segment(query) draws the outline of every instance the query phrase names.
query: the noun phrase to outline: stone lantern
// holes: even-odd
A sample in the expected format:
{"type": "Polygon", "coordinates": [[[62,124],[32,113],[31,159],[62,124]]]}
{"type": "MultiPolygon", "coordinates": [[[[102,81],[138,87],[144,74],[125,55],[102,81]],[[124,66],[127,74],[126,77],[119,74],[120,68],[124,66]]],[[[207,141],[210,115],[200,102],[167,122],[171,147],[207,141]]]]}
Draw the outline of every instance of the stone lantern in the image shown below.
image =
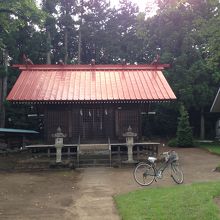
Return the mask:
{"type": "Polygon", "coordinates": [[[63,134],[61,128],[59,127],[58,126],[57,131],[55,134],[52,134],[52,137],[56,138],[55,139],[56,156],[56,163],[61,163],[62,161],[61,156],[62,158],[62,147],[64,146],[63,143],[63,138],[67,137],[66,136],[66,134],[63,134]]]}
{"type": "Polygon", "coordinates": [[[134,137],[138,136],[137,135],[137,133],[132,132],[132,130],[131,126],[129,126],[127,132],[126,132],[122,135],[126,138],[126,142],[128,150],[128,160],[123,162],[130,163],[135,163],[135,161],[133,159],[133,153],[134,137]]]}

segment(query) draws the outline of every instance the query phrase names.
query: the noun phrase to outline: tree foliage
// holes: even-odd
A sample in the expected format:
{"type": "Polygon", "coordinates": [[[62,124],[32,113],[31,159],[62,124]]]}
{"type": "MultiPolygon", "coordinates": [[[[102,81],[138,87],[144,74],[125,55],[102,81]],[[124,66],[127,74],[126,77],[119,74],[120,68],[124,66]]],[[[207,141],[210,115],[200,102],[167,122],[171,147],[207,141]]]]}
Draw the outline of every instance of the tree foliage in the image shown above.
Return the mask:
{"type": "MultiPolygon", "coordinates": [[[[145,54],[147,54],[146,59],[149,63],[155,55],[155,51],[159,48],[161,62],[171,63],[172,68],[166,72],[168,73],[167,77],[179,101],[184,103],[185,106],[192,112],[197,112],[201,118],[201,134],[205,130],[203,121],[204,115],[209,110],[219,85],[219,67],[220,61],[218,56],[219,52],[218,47],[218,41],[220,32],[218,28],[219,24],[219,10],[220,2],[215,0],[199,1],[190,0],[186,1],[160,1],[159,4],[160,9],[157,15],[145,21],[145,29],[141,26],[140,36],[148,43],[145,54]]],[[[204,139],[203,135],[200,136],[204,139]]]]}
{"type": "MultiPolygon", "coordinates": [[[[0,0],[0,48],[7,48],[12,63],[22,63],[22,53],[27,54],[35,64],[46,63],[56,64],[61,58],[65,63],[78,63],[80,54],[80,63],[90,63],[91,59],[95,59],[97,63],[120,63],[123,58],[128,63],[151,63],[155,56],[159,54],[161,63],[171,63],[171,68],[164,73],[177,97],[178,101],[184,103],[190,115],[200,115],[201,122],[190,117],[193,126],[204,126],[201,119],[206,118],[220,82],[220,13],[220,4],[218,0],[186,0],[182,1],[174,0],[157,0],[158,8],[156,16],[148,17],[147,12],[139,12],[137,5],[128,0],[121,0],[117,7],[110,5],[109,0],[43,0],[40,9],[34,0],[0,0]]],[[[165,120],[172,122],[169,130],[174,130],[177,110],[172,106],[161,111],[161,106],[157,107],[159,114],[154,119],[156,124],[161,124],[161,131],[167,132],[165,120]]],[[[10,72],[9,77],[9,82],[17,75],[10,72]]],[[[153,129],[158,132],[158,127],[153,129]]]]}
{"type": "Polygon", "coordinates": [[[6,0],[8,1],[1,0],[0,3],[0,40],[1,42],[0,47],[6,46],[8,45],[4,44],[4,39],[7,39],[11,32],[15,31],[20,27],[27,25],[31,25],[38,24],[42,21],[44,16],[42,12],[38,9],[34,0],[16,0],[18,1],[10,0],[6,0]]]}

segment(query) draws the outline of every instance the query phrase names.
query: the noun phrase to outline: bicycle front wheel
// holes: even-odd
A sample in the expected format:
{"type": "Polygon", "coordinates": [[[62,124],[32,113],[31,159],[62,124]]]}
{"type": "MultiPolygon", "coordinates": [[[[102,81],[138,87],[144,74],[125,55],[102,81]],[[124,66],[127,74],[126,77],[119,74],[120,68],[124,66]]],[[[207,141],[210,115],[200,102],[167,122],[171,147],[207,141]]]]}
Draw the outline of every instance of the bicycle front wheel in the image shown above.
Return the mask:
{"type": "Polygon", "coordinates": [[[134,178],[137,183],[142,186],[147,186],[149,185],[154,181],[155,177],[155,171],[154,167],[146,163],[139,163],[134,170],[134,178]]]}
{"type": "Polygon", "coordinates": [[[173,179],[177,184],[182,184],[184,179],[183,173],[178,162],[176,160],[175,162],[171,163],[171,176],[173,179]]]}

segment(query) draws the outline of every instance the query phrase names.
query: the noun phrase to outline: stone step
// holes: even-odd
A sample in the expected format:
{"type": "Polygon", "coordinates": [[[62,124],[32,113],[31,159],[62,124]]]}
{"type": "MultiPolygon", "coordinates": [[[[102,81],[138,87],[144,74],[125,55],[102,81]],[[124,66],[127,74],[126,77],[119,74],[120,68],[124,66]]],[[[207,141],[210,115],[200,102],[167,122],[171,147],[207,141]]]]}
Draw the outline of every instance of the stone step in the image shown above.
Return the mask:
{"type": "Polygon", "coordinates": [[[81,144],[79,147],[79,153],[82,154],[93,154],[97,155],[99,154],[101,155],[108,154],[110,153],[109,146],[108,144],[81,144]]]}
{"type": "Polygon", "coordinates": [[[48,170],[50,165],[49,164],[51,163],[47,162],[20,162],[16,164],[15,169],[16,170],[48,170]]]}
{"type": "Polygon", "coordinates": [[[100,167],[98,166],[110,167],[111,163],[110,165],[110,160],[106,159],[82,159],[84,160],[80,160],[79,163],[79,168],[90,167],[100,167]]]}
{"type": "Polygon", "coordinates": [[[92,151],[80,151],[79,156],[81,157],[79,158],[84,157],[100,157],[100,158],[104,157],[108,157],[110,156],[110,152],[108,151],[94,151],[90,150],[92,151]]]}
{"type": "Polygon", "coordinates": [[[109,144],[80,144],[79,146],[80,150],[92,150],[90,149],[97,150],[108,150],[109,148],[109,144]]]}
{"type": "Polygon", "coordinates": [[[37,171],[43,170],[60,169],[71,169],[75,167],[76,167],[76,161],[66,162],[59,164],[56,163],[55,160],[53,161],[29,161],[21,162],[17,163],[14,169],[20,171],[28,171],[32,170],[37,171]]]}

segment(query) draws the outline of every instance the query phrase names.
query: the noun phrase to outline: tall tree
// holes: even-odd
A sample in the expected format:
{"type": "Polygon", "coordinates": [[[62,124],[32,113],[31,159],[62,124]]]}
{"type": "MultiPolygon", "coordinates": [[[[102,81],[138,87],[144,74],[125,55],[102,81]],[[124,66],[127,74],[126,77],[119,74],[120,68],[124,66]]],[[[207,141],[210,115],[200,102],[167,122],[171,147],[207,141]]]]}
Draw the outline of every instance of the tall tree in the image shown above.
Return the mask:
{"type": "Polygon", "coordinates": [[[139,13],[138,7],[130,1],[126,0],[121,0],[118,8],[113,11],[114,13],[110,20],[108,22],[106,27],[106,31],[109,37],[108,40],[107,53],[111,58],[111,62],[119,62],[120,59],[126,59],[126,61],[131,63],[138,62],[141,54],[143,45],[141,40],[137,37],[137,17],[139,13]]]}
{"type": "Polygon", "coordinates": [[[41,14],[36,6],[35,1],[31,0],[19,0],[17,1],[10,0],[6,1],[0,1],[0,50],[2,54],[3,52],[3,57],[1,65],[2,66],[1,70],[0,79],[1,92],[0,93],[1,97],[0,98],[0,126],[3,127],[5,126],[5,100],[7,92],[8,74],[8,60],[10,55],[10,49],[9,51],[10,46],[8,43],[11,38],[11,34],[20,27],[26,24],[31,25],[37,22],[40,18],[40,14],[41,14]]]}
{"type": "Polygon", "coordinates": [[[0,96],[1,94],[0,101],[0,127],[5,127],[5,103],[4,103],[6,98],[7,92],[8,73],[8,53],[7,49],[3,49],[3,71],[2,78],[0,75],[0,96]]]}
{"type": "Polygon", "coordinates": [[[161,1],[160,10],[158,14],[152,18],[148,19],[146,22],[145,40],[148,44],[147,52],[149,61],[153,59],[151,55],[155,53],[156,48],[160,48],[161,58],[161,62],[167,62],[172,64],[172,67],[169,71],[168,79],[178,98],[182,102],[190,109],[194,111],[198,111],[201,117],[200,122],[201,120],[200,127],[201,125],[200,134],[201,138],[204,138],[205,134],[204,123],[204,113],[211,104],[213,95],[214,95],[217,81],[214,81],[212,75],[212,69],[210,65],[208,65],[208,53],[210,45],[205,36],[201,32],[202,22],[206,23],[213,19],[214,13],[217,9],[213,7],[212,0],[208,1],[197,1],[189,0],[184,2],[176,1],[161,1]],[[167,3],[165,5],[161,4],[165,2],[167,3]]]}
{"type": "Polygon", "coordinates": [[[58,45],[60,47],[61,51],[60,58],[63,59],[64,63],[68,63],[71,59],[70,54],[70,48],[72,48],[71,44],[75,44],[76,32],[75,25],[74,16],[76,16],[76,8],[77,4],[76,0],[59,0],[58,6],[59,10],[58,17],[58,23],[59,29],[58,31],[60,36],[57,38],[60,38],[60,42],[59,40],[58,45]]]}
{"type": "Polygon", "coordinates": [[[78,36],[78,56],[77,58],[78,64],[81,64],[81,60],[82,46],[82,24],[83,18],[84,4],[84,0],[80,0],[79,3],[79,24],[78,33],[79,31],[78,36]]]}
{"type": "Polygon", "coordinates": [[[45,26],[46,32],[46,62],[47,64],[51,64],[51,58],[52,42],[52,38],[54,38],[56,30],[55,24],[56,26],[56,20],[54,16],[54,15],[58,14],[57,13],[56,7],[58,0],[43,0],[42,3],[42,10],[46,12],[45,26]]]}
{"type": "Polygon", "coordinates": [[[105,63],[106,61],[105,46],[106,48],[108,37],[106,31],[106,25],[107,21],[111,18],[112,11],[110,9],[110,4],[105,0],[99,0],[95,1],[91,0],[84,0],[83,5],[83,9],[82,22],[80,32],[82,36],[81,37],[82,45],[81,43],[82,49],[81,58],[83,63],[88,63],[92,60],[90,59],[95,59],[97,64],[98,63],[105,63]]]}

